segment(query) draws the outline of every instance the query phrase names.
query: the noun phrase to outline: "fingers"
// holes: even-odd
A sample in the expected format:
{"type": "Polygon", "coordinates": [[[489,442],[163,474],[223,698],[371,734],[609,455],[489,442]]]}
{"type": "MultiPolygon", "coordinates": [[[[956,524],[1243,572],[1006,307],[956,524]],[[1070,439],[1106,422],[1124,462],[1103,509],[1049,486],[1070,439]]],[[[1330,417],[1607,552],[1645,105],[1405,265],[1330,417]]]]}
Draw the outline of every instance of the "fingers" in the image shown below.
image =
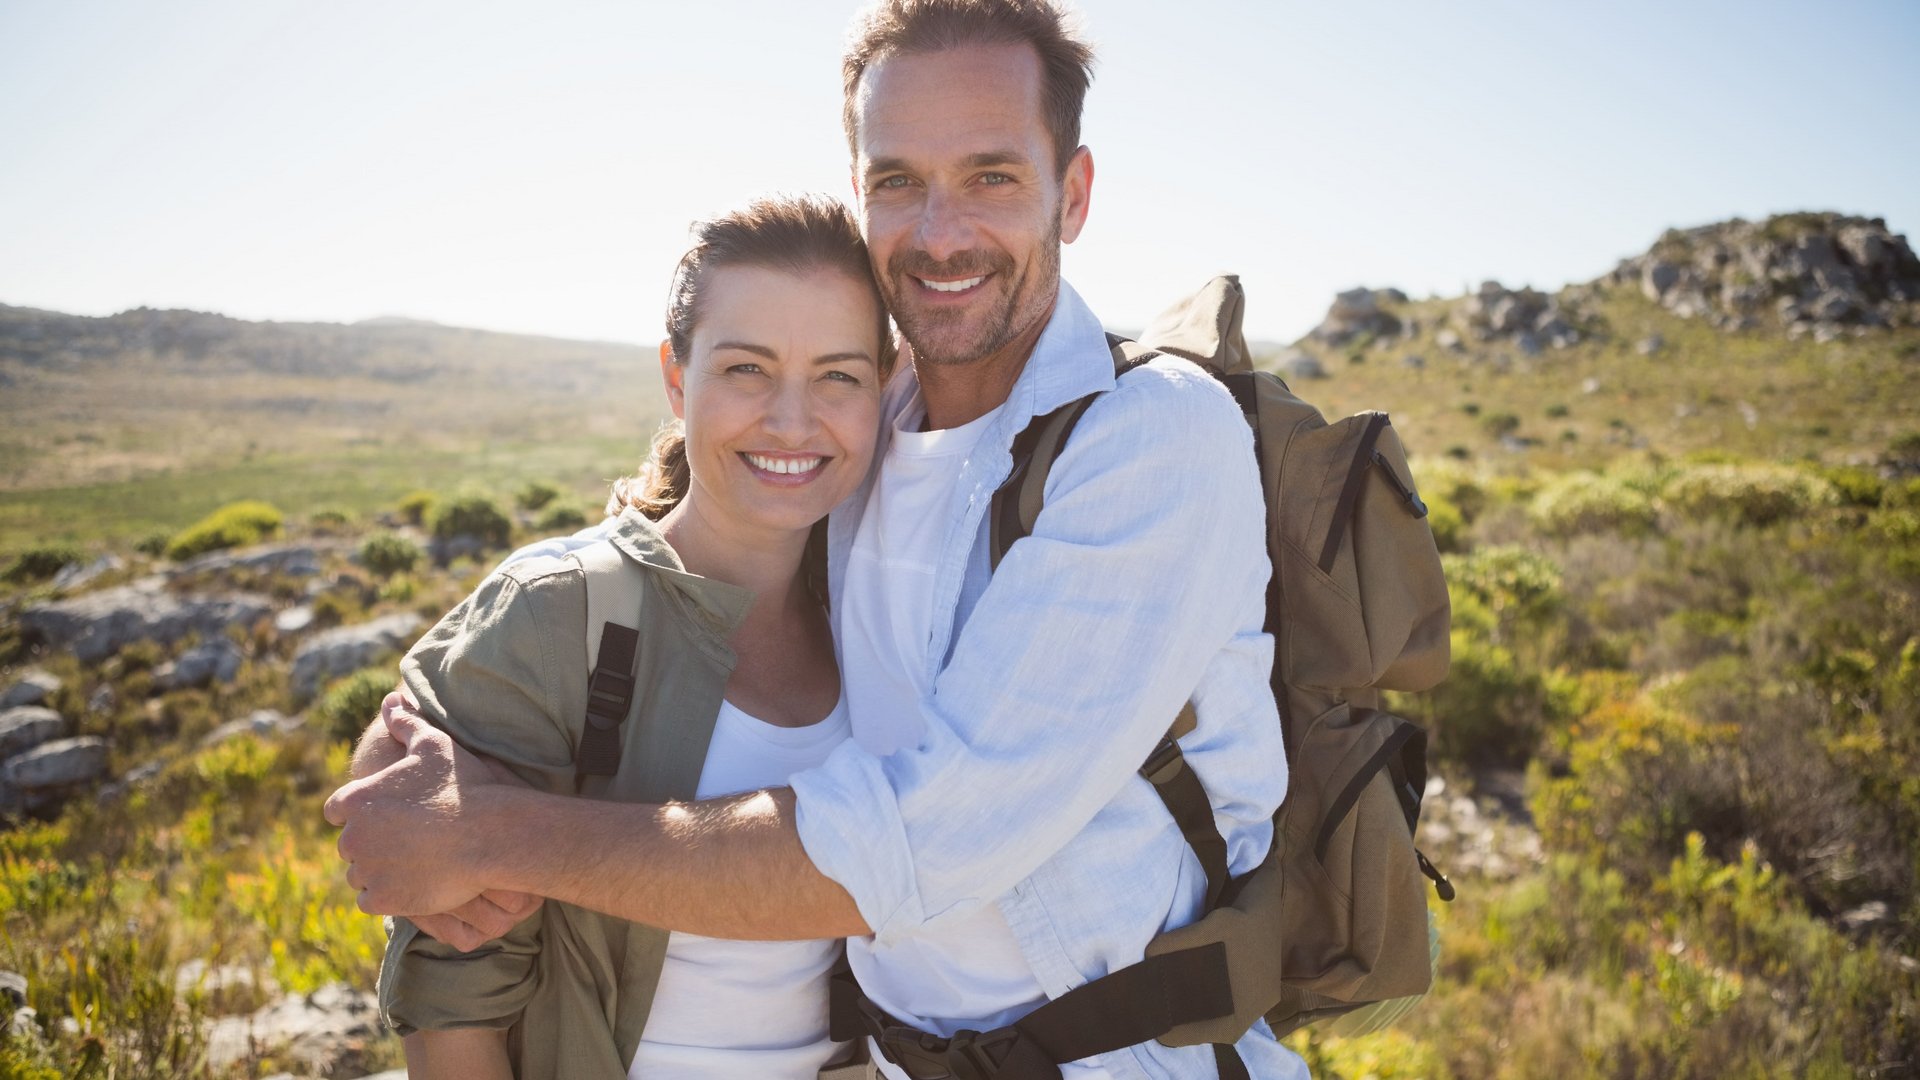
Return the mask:
{"type": "Polygon", "coordinates": [[[488,890],[481,895],[501,909],[519,920],[529,915],[543,903],[543,897],[527,893],[504,890],[488,890]]]}
{"type": "Polygon", "coordinates": [[[462,952],[471,952],[492,940],[494,936],[488,935],[452,914],[413,917],[412,921],[423,933],[462,952]]]}

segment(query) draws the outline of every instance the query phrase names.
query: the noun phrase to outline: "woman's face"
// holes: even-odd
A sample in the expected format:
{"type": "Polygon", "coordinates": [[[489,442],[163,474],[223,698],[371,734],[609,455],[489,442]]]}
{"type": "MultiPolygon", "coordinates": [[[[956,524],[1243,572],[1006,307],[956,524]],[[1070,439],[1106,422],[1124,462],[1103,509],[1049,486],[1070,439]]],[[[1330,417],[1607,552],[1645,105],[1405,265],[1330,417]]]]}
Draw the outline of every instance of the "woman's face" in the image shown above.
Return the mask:
{"type": "Polygon", "coordinates": [[[691,478],[689,498],[703,516],[722,528],[790,530],[808,528],[854,491],[869,469],[876,439],[880,389],[880,311],[868,285],[839,271],[822,269],[799,274],[764,267],[738,266],[711,270],[703,286],[686,364],[676,364],[667,344],[661,353],[668,398],[675,415],[684,421],[691,478]]]}

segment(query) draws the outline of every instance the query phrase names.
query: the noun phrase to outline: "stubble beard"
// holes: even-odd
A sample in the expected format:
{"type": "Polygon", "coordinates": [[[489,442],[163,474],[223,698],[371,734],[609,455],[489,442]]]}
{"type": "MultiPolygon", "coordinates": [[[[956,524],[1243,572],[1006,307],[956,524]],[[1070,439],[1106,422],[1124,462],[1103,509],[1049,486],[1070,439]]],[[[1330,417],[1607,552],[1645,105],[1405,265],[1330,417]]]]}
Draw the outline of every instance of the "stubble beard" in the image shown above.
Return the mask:
{"type": "Polygon", "coordinates": [[[942,366],[962,366],[978,362],[997,353],[1048,312],[1059,277],[1061,228],[1056,218],[1043,242],[1038,263],[1017,277],[1012,259],[1003,253],[963,252],[942,262],[933,260],[918,251],[905,251],[890,259],[882,281],[888,308],[913,352],[914,362],[942,366]],[[905,301],[921,288],[914,277],[961,278],[990,273],[989,286],[998,285],[1004,289],[993,306],[980,317],[978,328],[970,331],[966,324],[973,312],[929,310],[905,301]],[[1051,281],[1055,288],[1040,288],[1051,281]]]}

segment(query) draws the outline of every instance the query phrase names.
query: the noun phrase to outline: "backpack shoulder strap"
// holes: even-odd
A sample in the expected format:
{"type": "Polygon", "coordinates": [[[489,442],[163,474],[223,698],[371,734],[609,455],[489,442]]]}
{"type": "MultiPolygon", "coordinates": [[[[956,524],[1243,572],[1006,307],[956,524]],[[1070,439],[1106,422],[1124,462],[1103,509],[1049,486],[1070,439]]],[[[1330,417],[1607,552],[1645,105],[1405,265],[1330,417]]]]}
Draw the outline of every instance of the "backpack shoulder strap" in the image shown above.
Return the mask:
{"type": "Polygon", "coordinates": [[[576,777],[582,782],[589,776],[613,776],[617,771],[621,755],[619,730],[632,706],[635,690],[633,672],[639,635],[631,623],[642,603],[643,580],[630,558],[610,540],[602,540],[572,553],[568,556],[582,567],[587,588],[586,620],[589,694],[582,736],[576,751],[576,777]]]}
{"type": "MultiPolygon", "coordinates": [[[[990,534],[990,566],[994,570],[1015,541],[1030,535],[1044,502],[1044,489],[1050,470],[1077,424],[1100,392],[1078,398],[1033,420],[1016,436],[1012,449],[1013,464],[1008,477],[992,498],[990,534]]],[[[1115,366],[1116,378],[1162,354],[1151,349],[1129,358],[1122,349],[1131,341],[1109,333],[1107,339],[1115,366]]]]}

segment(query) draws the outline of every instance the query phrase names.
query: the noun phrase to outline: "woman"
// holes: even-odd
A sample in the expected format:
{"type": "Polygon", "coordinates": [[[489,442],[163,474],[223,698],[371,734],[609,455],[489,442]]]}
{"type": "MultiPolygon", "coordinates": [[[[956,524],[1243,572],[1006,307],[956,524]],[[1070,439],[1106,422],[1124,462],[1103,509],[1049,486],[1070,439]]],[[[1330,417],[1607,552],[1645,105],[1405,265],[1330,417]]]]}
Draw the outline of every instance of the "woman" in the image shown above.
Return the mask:
{"type": "MultiPolygon", "coordinates": [[[[696,244],[677,267],[660,357],[668,401],[685,431],[661,436],[641,477],[615,485],[606,535],[621,553],[543,544],[495,573],[408,652],[401,671],[422,712],[469,748],[497,759],[534,786],[597,797],[662,803],[772,787],[823,759],[848,731],[826,614],[802,559],[812,527],[861,483],[872,464],[880,388],[893,360],[885,313],[855,223],[840,204],[821,198],[772,198],[695,227],[696,244]],[[637,596],[635,665],[635,706],[619,729],[617,767],[610,776],[585,776],[579,766],[587,699],[588,574],[625,573],[637,596]]],[[[464,955],[395,920],[379,983],[384,1014],[404,1034],[411,1075],[466,1080],[494,1077],[813,1077],[836,1049],[827,1034],[826,975],[839,956],[838,941],[730,942],[662,932],[550,901],[507,937],[464,955]]]]}

